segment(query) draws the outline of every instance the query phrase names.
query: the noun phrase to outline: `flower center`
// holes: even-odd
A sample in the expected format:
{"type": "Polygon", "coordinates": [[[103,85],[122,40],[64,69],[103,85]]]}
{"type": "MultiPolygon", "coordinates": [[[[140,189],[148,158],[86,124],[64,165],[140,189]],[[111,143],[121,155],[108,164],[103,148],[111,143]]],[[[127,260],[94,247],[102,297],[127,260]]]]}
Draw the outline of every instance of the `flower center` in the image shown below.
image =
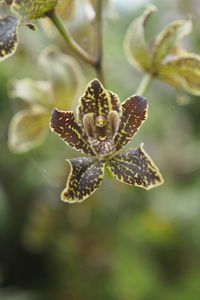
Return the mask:
{"type": "Polygon", "coordinates": [[[100,115],[100,116],[97,117],[95,122],[97,127],[103,127],[107,124],[106,123],[105,117],[100,115]]]}

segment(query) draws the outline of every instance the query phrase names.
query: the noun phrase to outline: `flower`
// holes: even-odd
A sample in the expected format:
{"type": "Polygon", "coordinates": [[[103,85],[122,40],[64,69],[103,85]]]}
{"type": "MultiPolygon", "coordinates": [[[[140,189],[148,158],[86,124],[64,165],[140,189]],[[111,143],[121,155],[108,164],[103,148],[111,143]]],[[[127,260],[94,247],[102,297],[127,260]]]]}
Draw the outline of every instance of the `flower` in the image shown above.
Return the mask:
{"type": "Polygon", "coordinates": [[[17,47],[18,41],[18,28],[20,24],[28,26],[31,30],[36,30],[36,27],[28,22],[30,21],[44,17],[45,17],[46,13],[54,9],[58,4],[60,0],[5,0],[0,2],[0,5],[7,5],[11,7],[11,11],[14,15],[0,17],[0,61],[4,60],[15,53],[17,47]]]}
{"type": "Polygon", "coordinates": [[[191,21],[183,20],[178,20],[171,23],[163,31],[158,34],[154,40],[147,43],[144,34],[144,28],[150,15],[157,9],[152,5],[146,9],[142,15],[132,22],[126,34],[124,46],[126,54],[131,64],[138,69],[150,74],[154,77],[166,82],[178,89],[181,88],[190,93],[196,95],[200,95],[200,56],[189,52],[181,47],[180,42],[183,37],[191,32],[192,28],[192,24],[191,21]]]}
{"type": "Polygon", "coordinates": [[[74,158],[68,160],[71,166],[71,171],[66,186],[61,195],[61,200],[72,203],[83,201],[93,193],[100,185],[102,181],[105,167],[111,172],[116,179],[127,184],[143,187],[147,190],[163,183],[163,179],[158,169],[154,163],[144,150],[142,144],[136,149],[131,149],[121,154],[116,153],[129,142],[147,117],[147,101],[144,97],[138,96],[131,96],[121,105],[117,95],[105,89],[97,79],[93,79],[88,85],[84,94],[80,99],[80,103],[78,107],[76,117],[72,111],[63,111],[56,108],[53,110],[50,125],[51,129],[59,135],[68,145],[85,154],[89,155],[89,157],[74,158]]]}
{"type": "Polygon", "coordinates": [[[49,80],[34,80],[27,78],[19,80],[13,81],[9,84],[9,94],[11,98],[22,100],[25,108],[17,112],[12,118],[9,126],[8,137],[8,144],[11,151],[18,153],[26,152],[38,146],[43,141],[47,134],[49,126],[48,125],[51,112],[55,105],[64,110],[80,93],[80,88],[83,79],[82,72],[76,60],[72,57],[61,53],[57,47],[51,46],[43,51],[39,57],[39,61],[46,73],[46,78],[49,80]]]}

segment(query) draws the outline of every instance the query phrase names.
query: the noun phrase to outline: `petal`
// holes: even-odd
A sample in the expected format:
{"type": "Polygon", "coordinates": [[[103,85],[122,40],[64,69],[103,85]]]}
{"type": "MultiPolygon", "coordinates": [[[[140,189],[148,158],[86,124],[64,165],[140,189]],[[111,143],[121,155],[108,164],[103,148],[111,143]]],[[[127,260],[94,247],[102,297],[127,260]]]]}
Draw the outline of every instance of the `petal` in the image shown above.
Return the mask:
{"type": "Polygon", "coordinates": [[[51,82],[53,87],[53,91],[52,95],[54,100],[54,106],[64,110],[68,107],[80,96],[83,80],[83,76],[82,71],[79,65],[76,60],[72,57],[61,52],[60,49],[55,46],[49,46],[42,51],[39,58],[39,62],[43,69],[46,75],[46,79],[51,82]]]}
{"type": "Polygon", "coordinates": [[[14,99],[19,99],[27,102],[31,104],[32,103],[36,103],[41,104],[48,107],[52,106],[51,102],[52,94],[52,87],[49,81],[38,81],[27,78],[24,79],[11,81],[10,82],[8,88],[9,96],[14,99]]]}
{"type": "Polygon", "coordinates": [[[166,81],[173,85],[177,88],[182,88],[186,91],[192,94],[196,95],[200,95],[200,55],[190,54],[186,54],[171,59],[160,67],[158,75],[158,78],[162,80],[166,81]]]}
{"type": "Polygon", "coordinates": [[[62,19],[67,20],[71,18],[72,17],[74,17],[75,13],[75,0],[66,0],[64,1],[60,1],[58,6],[57,9],[56,9],[59,15],[62,19]]]}
{"type": "Polygon", "coordinates": [[[119,113],[120,115],[121,111],[121,107],[120,102],[117,96],[109,91],[107,91],[97,79],[93,79],[88,85],[84,94],[81,98],[80,101],[80,105],[78,108],[79,119],[80,123],[82,123],[84,115],[89,114],[87,113],[92,113],[94,117],[102,116],[106,119],[107,119],[109,114],[111,111],[115,111],[119,113]]]}
{"type": "Polygon", "coordinates": [[[19,16],[29,20],[37,19],[45,16],[45,12],[46,13],[51,10],[54,9],[59,2],[59,0],[14,0],[11,7],[12,11],[15,13],[19,16]]]}
{"type": "Polygon", "coordinates": [[[166,56],[171,53],[173,49],[177,46],[178,42],[186,35],[190,33],[192,29],[192,25],[191,21],[179,20],[174,22],[173,22],[157,36],[153,47],[152,62],[153,67],[154,65],[154,70],[155,70],[166,56]]]}
{"type": "Polygon", "coordinates": [[[7,58],[15,53],[17,46],[18,40],[17,35],[17,31],[19,23],[18,18],[14,16],[7,16],[5,17],[0,17],[0,61],[1,61],[7,58]]]}
{"type": "Polygon", "coordinates": [[[143,13],[142,15],[135,20],[133,22],[130,26],[125,37],[124,46],[125,52],[130,63],[135,67],[140,70],[140,69],[148,71],[150,65],[149,60],[149,52],[146,41],[145,42],[144,30],[144,26],[146,23],[149,17],[156,9],[156,7],[152,5],[150,5],[143,13]]]}
{"type": "Polygon", "coordinates": [[[61,111],[57,109],[54,109],[52,113],[50,124],[51,129],[55,132],[70,146],[83,153],[93,155],[93,153],[88,142],[87,138],[83,133],[81,129],[77,123],[76,122],[74,118],[73,112],[67,111],[61,111]]]}
{"type": "Polygon", "coordinates": [[[8,137],[8,144],[11,151],[15,152],[20,153],[28,151],[33,148],[34,148],[40,144],[44,138],[46,134],[48,129],[48,125],[49,113],[42,111],[44,110],[23,110],[15,114],[11,121],[9,128],[8,137]]]}
{"type": "Polygon", "coordinates": [[[124,183],[136,186],[142,187],[148,190],[161,184],[164,182],[158,168],[144,150],[141,143],[140,148],[135,149],[131,149],[124,153],[125,154],[115,156],[114,158],[109,161],[107,166],[110,171],[116,179],[124,183]]]}
{"type": "Polygon", "coordinates": [[[140,127],[144,120],[147,119],[147,110],[148,106],[146,98],[145,98],[141,96],[133,96],[129,98],[122,104],[122,107],[123,111],[121,121],[118,132],[116,135],[115,140],[115,144],[117,152],[120,149],[129,142],[140,127]]]}
{"type": "Polygon", "coordinates": [[[103,162],[91,157],[85,157],[81,158],[77,158],[68,160],[71,166],[71,171],[67,181],[66,187],[63,191],[60,198],[64,201],[72,203],[79,202],[83,201],[96,191],[96,190],[100,185],[102,181],[104,173],[104,164],[103,162]]]}

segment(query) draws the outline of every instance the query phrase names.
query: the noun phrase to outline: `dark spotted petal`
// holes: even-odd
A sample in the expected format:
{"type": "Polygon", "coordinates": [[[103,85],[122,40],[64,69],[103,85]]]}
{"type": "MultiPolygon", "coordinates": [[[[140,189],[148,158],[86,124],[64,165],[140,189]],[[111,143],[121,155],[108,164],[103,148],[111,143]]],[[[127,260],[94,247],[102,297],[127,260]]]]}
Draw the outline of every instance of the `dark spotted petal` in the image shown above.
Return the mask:
{"type": "Polygon", "coordinates": [[[17,30],[19,22],[17,17],[13,16],[7,16],[5,17],[1,17],[0,20],[0,61],[12,55],[16,51],[17,45],[17,30]]]}
{"type": "Polygon", "coordinates": [[[91,157],[85,157],[81,158],[77,158],[68,160],[71,166],[71,170],[66,186],[61,195],[61,200],[72,203],[79,202],[84,200],[92,194],[100,185],[102,181],[104,172],[104,164],[103,162],[91,157]]]}
{"type": "Polygon", "coordinates": [[[136,186],[142,187],[148,190],[161,184],[164,182],[159,170],[151,159],[146,153],[143,148],[141,144],[140,147],[136,149],[131,149],[123,154],[116,156],[107,163],[108,168],[115,178],[120,181],[124,183],[136,186]]]}
{"type": "Polygon", "coordinates": [[[80,123],[82,123],[83,117],[85,115],[91,112],[94,117],[103,116],[106,120],[110,111],[117,111],[119,114],[121,111],[121,106],[118,97],[114,94],[109,91],[107,91],[97,79],[95,79],[89,83],[86,89],[85,94],[81,97],[80,101],[80,105],[78,109],[78,115],[80,123]]]}
{"type": "Polygon", "coordinates": [[[37,19],[45,16],[45,13],[55,8],[59,2],[59,0],[14,0],[11,7],[13,12],[17,14],[18,16],[26,19],[29,20],[37,19]]]}
{"type": "Polygon", "coordinates": [[[83,153],[93,155],[93,153],[87,140],[87,138],[83,133],[81,129],[77,123],[76,122],[74,118],[73,112],[67,111],[60,111],[56,109],[54,109],[52,113],[50,124],[51,129],[57,133],[68,145],[83,153]]]}
{"type": "Polygon", "coordinates": [[[133,96],[129,98],[122,104],[122,116],[121,121],[118,132],[115,138],[115,144],[117,152],[120,149],[130,141],[141,125],[143,121],[147,118],[147,108],[148,106],[147,101],[144,97],[140,96],[133,96]]]}

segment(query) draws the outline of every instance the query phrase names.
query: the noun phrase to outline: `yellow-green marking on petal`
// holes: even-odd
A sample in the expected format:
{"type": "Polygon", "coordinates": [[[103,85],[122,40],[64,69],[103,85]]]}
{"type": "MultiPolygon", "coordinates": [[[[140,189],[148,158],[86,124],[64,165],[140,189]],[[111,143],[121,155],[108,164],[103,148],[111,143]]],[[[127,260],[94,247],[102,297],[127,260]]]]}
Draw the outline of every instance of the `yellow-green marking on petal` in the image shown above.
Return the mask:
{"type": "Polygon", "coordinates": [[[7,16],[5,17],[0,17],[0,61],[1,61],[10,56],[16,51],[17,45],[17,30],[19,22],[17,17],[13,16],[7,16]]]}
{"type": "Polygon", "coordinates": [[[59,0],[14,0],[11,7],[12,11],[15,13],[20,17],[30,20],[37,19],[45,16],[45,13],[55,8],[59,2],[59,0]]]}
{"type": "Polygon", "coordinates": [[[142,187],[148,190],[161,184],[164,182],[159,170],[155,164],[152,160],[147,154],[144,150],[141,144],[140,147],[136,149],[131,149],[127,151],[123,154],[117,155],[113,158],[107,162],[107,166],[110,171],[116,179],[124,183],[136,186],[142,187]]]}
{"type": "Polygon", "coordinates": [[[54,109],[52,113],[50,124],[51,129],[55,132],[70,146],[83,153],[93,155],[93,153],[87,140],[87,138],[81,128],[76,122],[72,111],[61,111],[57,109],[54,109]]]}
{"type": "Polygon", "coordinates": [[[90,196],[100,185],[102,181],[104,173],[104,162],[92,157],[84,157],[82,158],[77,158],[68,160],[71,166],[71,171],[67,183],[66,187],[63,191],[61,197],[62,200],[71,203],[80,202],[84,200],[90,196]]]}

